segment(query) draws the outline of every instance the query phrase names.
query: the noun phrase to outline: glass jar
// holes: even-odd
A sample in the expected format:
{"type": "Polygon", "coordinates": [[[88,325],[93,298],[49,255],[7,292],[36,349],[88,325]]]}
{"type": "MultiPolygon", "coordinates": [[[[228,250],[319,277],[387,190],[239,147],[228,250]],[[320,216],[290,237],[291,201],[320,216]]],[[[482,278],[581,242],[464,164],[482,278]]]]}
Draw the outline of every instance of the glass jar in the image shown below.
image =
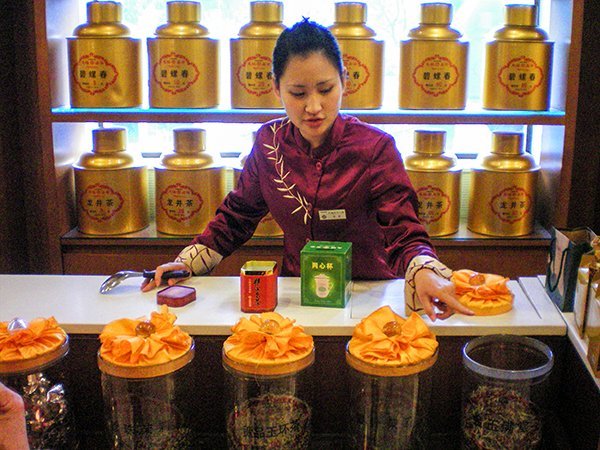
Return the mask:
{"type": "Polygon", "coordinates": [[[189,401],[190,393],[183,390],[184,380],[189,377],[189,364],[195,355],[193,341],[190,350],[182,356],[170,362],[151,366],[126,366],[116,365],[105,360],[98,353],[98,365],[101,371],[101,380],[105,414],[110,441],[112,448],[138,449],[171,449],[194,448],[195,439],[185,411],[185,402],[189,401]]]}
{"type": "Polygon", "coordinates": [[[223,365],[225,371],[226,420],[228,447],[232,449],[270,449],[281,448],[308,449],[310,444],[312,411],[310,406],[312,394],[311,366],[314,361],[314,350],[306,356],[298,361],[276,364],[246,364],[230,359],[223,351],[223,365]]]}
{"type": "Polygon", "coordinates": [[[549,375],[553,366],[553,353],[547,345],[535,339],[521,336],[505,335],[490,335],[476,338],[467,343],[462,350],[465,373],[462,398],[462,429],[463,449],[534,449],[539,447],[542,441],[542,433],[547,397],[545,381],[549,375]]]}
{"type": "Polygon", "coordinates": [[[346,347],[346,360],[350,368],[350,422],[348,447],[354,449],[416,449],[427,448],[428,437],[427,426],[427,413],[430,405],[431,389],[431,371],[427,370],[437,361],[438,350],[431,357],[413,365],[397,366],[385,366],[368,363],[352,355],[346,347]]]}
{"type": "Polygon", "coordinates": [[[78,448],[78,442],[74,425],[74,419],[70,404],[68,392],[64,384],[66,377],[63,361],[69,349],[68,336],[62,345],[55,349],[39,356],[30,359],[15,361],[0,362],[0,381],[22,396],[24,402],[28,441],[31,449],[69,449],[78,448]]]}

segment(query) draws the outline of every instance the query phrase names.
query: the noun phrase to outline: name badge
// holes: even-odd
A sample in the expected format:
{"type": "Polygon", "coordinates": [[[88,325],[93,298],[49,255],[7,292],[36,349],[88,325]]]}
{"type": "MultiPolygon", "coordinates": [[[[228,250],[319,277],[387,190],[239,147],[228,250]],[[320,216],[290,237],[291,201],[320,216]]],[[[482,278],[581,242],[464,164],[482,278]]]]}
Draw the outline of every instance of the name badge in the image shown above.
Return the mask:
{"type": "Polygon", "coordinates": [[[318,211],[319,215],[319,219],[323,221],[332,220],[346,220],[346,213],[345,209],[338,209],[334,210],[320,210],[318,211]]]}

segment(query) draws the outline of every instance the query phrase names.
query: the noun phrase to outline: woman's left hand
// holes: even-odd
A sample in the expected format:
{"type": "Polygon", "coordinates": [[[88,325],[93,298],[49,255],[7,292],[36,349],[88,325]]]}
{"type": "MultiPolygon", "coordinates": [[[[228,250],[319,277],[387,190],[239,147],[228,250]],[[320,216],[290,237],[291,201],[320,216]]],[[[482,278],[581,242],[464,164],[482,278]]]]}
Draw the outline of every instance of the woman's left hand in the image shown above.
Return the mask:
{"type": "Polygon", "coordinates": [[[417,272],[414,277],[415,289],[417,295],[428,317],[433,321],[437,319],[446,319],[456,312],[468,315],[474,315],[474,312],[460,303],[455,295],[455,288],[452,282],[438,275],[433,270],[423,269],[417,272]]]}

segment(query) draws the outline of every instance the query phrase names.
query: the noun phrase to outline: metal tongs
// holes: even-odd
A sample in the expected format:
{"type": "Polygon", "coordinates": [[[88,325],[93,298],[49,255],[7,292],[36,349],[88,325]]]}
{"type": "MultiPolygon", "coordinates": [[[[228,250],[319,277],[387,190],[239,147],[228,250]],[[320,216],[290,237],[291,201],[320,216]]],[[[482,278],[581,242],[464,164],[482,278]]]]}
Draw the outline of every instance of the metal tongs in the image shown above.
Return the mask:
{"type": "MultiPolygon", "coordinates": [[[[155,277],[155,270],[145,270],[141,272],[140,272],[126,270],[120,271],[108,277],[101,285],[99,291],[101,294],[105,294],[121,283],[125,279],[133,277],[142,277],[152,279],[155,277]]],[[[185,278],[190,276],[190,272],[183,270],[166,271],[162,275],[162,279],[179,278],[185,278]]]]}

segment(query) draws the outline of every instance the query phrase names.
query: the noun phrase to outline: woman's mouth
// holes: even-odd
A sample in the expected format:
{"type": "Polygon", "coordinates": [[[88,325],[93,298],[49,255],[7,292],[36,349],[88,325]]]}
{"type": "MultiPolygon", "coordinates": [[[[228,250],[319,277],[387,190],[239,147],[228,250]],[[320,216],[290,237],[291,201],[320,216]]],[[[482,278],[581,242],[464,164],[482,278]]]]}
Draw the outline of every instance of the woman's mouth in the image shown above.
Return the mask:
{"type": "Polygon", "coordinates": [[[315,118],[313,119],[306,119],[305,121],[306,125],[310,128],[318,128],[323,123],[324,119],[319,119],[315,118]]]}

